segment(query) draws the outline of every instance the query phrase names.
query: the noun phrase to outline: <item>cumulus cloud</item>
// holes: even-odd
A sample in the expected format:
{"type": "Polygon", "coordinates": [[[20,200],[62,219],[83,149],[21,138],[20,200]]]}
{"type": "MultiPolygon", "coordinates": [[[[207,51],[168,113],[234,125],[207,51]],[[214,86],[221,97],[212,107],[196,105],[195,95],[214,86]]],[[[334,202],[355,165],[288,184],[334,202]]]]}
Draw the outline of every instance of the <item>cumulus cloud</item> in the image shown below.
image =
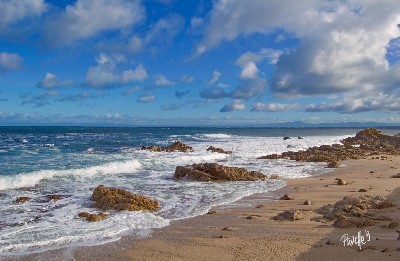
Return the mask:
{"type": "Polygon", "coordinates": [[[295,104],[291,104],[271,103],[262,103],[258,102],[254,104],[252,109],[251,110],[251,111],[255,111],[262,112],[260,111],[271,112],[283,112],[291,110],[298,110],[302,108],[301,106],[296,103],[295,104]]]}
{"type": "Polygon", "coordinates": [[[145,11],[140,0],[116,0],[112,1],[102,0],[78,0],[72,4],[67,6],[63,12],[54,15],[46,22],[45,26],[44,39],[47,44],[58,47],[70,44],[78,40],[85,39],[98,35],[100,33],[112,30],[120,30],[138,23],[145,18],[145,11]]]}
{"type": "Polygon", "coordinates": [[[61,80],[54,74],[48,72],[43,79],[38,82],[37,85],[40,88],[49,89],[59,87],[69,86],[75,83],[71,80],[61,80]]]}
{"type": "Polygon", "coordinates": [[[259,71],[258,67],[257,66],[254,62],[249,62],[244,65],[240,75],[240,78],[245,79],[254,79],[257,75],[259,71]]]}
{"type": "Polygon", "coordinates": [[[178,110],[184,107],[184,105],[182,104],[177,103],[174,103],[170,104],[164,104],[159,108],[164,111],[178,110]]]}
{"type": "Polygon", "coordinates": [[[280,50],[276,50],[268,48],[263,48],[258,52],[247,52],[242,55],[237,59],[236,64],[240,65],[242,68],[240,75],[240,78],[245,79],[255,79],[258,75],[259,69],[256,64],[268,59],[268,64],[275,64],[278,62],[279,58],[284,52],[280,50]]]}
{"type": "Polygon", "coordinates": [[[208,83],[211,85],[216,83],[220,78],[222,75],[222,73],[216,70],[214,70],[212,76],[212,77],[208,83]]]}
{"type": "Polygon", "coordinates": [[[19,69],[22,65],[23,61],[23,58],[19,55],[15,53],[0,52],[0,73],[3,73],[7,71],[15,70],[19,69]]]}
{"type": "Polygon", "coordinates": [[[47,10],[47,6],[44,0],[19,0],[17,1],[7,0],[0,2],[0,14],[1,12],[0,21],[0,30],[7,26],[18,22],[27,18],[38,16],[42,14],[47,10]]]}
{"type": "Polygon", "coordinates": [[[234,101],[229,104],[227,104],[220,109],[220,112],[226,112],[237,111],[241,111],[246,109],[246,105],[240,101],[234,101]]]}
{"type": "Polygon", "coordinates": [[[259,96],[264,93],[266,86],[266,80],[261,78],[256,78],[249,80],[243,81],[235,87],[232,91],[228,91],[217,88],[206,88],[201,91],[200,94],[201,98],[212,99],[232,98],[235,99],[248,99],[259,96]]]}
{"type": "Polygon", "coordinates": [[[137,92],[141,89],[139,86],[134,86],[134,87],[127,89],[124,93],[125,96],[129,96],[137,92]]]}
{"type": "Polygon", "coordinates": [[[137,102],[142,103],[152,103],[156,101],[156,97],[151,92],[147,92],[143,94],[138,97],[137,102]]]}
{"type": "Polygon", "coordinates": [[[299,2],[294,0],[282,1],[265,1],[261,0],[245,1],[236,0],[226,1],[215,1],[210,14],[209,23],[205,30],[204,38],[197,48],[197,55],[219,45],[222,40],[233,40],[242,35],[248,36],[255,33],[266,34],[274,34],[277,28],[289,33],[299,40],[299,45],[296,50],[291,50],[280,55],[270,82],[271,92],[278,97],[287,98],[310,95],[325,95],[358,91],[367,92],[372,95],[382,89],[388,90],[398,88],[398,82],[392,71],[396,70],[387,61],[387,48],[392,40],[400,37],[400,31],[398,25],[400,21],[400,6],[396,0],[387,0],[380,2],[371,0],[337,1],[327,1],[311,0],[299,2]]]}
{"type": "Polygon", "coordinates": [[[124,70],[118,66],[126,62],[126,58],[123,56],[111,56],[101,53],[96,57],[96,61],[97,65],[88,68],[85,79],[84,85],[89,87],[101,89],[104,88],[111,88],[116,87],[127,84],[134,81],[142,81],[148,78],[148,74],[146,70],[142,64],[139,64],[134,70],[130,69],[124,70]]]}
{"type": "Polygon", "coordinates": [[[185,23],[185,19],[181,16],[177,14],[173,14],[169,16],[160,19],[150,27],[150,29],[144,38],[144,42],[148,44],[152,42],[156,43],[157,46],[160,46],[161,43],[164,44],[170,43],[172,39],[173,39],[181,32],[183,28],[185,23]]]}
{"type": "Polygon", "coordinates": [[[158,86],[170,86],[175,85],[175,82],[168,80],[164,75],[160,74],[159,74],[157,75],[156,76],[155,81],[155,85],[158,86]]]}

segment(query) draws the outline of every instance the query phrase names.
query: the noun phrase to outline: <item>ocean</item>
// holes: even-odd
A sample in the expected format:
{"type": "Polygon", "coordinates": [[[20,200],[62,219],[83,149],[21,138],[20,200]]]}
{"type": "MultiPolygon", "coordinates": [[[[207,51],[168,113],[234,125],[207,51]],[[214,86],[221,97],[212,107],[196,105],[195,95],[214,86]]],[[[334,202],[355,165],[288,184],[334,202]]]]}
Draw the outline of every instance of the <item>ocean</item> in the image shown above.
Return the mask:
{"type": "MultiPolygon", "coordinates": [[[[302,163],[285,160],[258,160],[257,157],[289,150],[295,151],[318,145],[339,143],[341,139],[355,135],[360,129],[350,128],[159,128],[42,127],[0,127],[0,255],[18,255],[71,246],[99,244],[116,240],[125,235],[144,237],[149,235],[152,228],[158,228],[166,226],[173,220],[183,219],[207,213],[211,207],[234,207],[237,200],[253,194],[270,192],[285,186],[285,182],[279,179],[253,182],[224,182],[220,183],[204,182],[177,181],[172,178],[176,166],[205,162],[216,162],[223,165],[240,167],[286,178],[304,178],[328,172],[324,163],[302,163]],[[155,213],[121,211],[108,211],[110,217],[103,221],[90,223],[77,216],[81,211],[96,212],[90,200],[93,189],[101,184],[111,187],[122,188],[137,194],[145,195],[160,202],[160,209],[155,213]],[[141,146],[157,145],[166,146],[177,140],[181,141],[194,148],[194,152],[157,153],[140,150],[141,146]],[[233,151],[232,155],[213,153],[205,151],[210,145],[233,151]],[[30,201],[20,204],[13,203],[20,196],[31,197],[30,201]],[[48,194],[58,194],[62,196],[62,200],[54,201],[47,198],[48,194]],[[283,140],[284,135],[292,138],[283,140]]],[[[395,135],[400,129],[382,129],[386,133],[395,135]]]]}

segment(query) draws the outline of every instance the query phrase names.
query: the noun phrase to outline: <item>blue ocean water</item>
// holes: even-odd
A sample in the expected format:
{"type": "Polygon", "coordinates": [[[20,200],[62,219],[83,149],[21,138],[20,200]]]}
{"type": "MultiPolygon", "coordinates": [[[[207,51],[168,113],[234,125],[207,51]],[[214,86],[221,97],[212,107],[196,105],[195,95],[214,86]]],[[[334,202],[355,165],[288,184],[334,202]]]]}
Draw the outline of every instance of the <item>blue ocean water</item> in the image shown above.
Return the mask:
{"type": "MultiPolygon", "coordinates": [[[[338,143],[342,139],[353,135],[361,129],[339,128],[110,128],[88,127],[0,127],[0,255],[20,254],[73,245],[97,244],[118,239],[124,234],[140,235],[152,228],[167,226],[171,220],[186,218],[206,213],[211,207],[229,204],[247,195],[273,191],[285,185],[283,180],[272,180],[252,182],[233,182],[219,183],[176,181],[172,178],[176,166],[204,162],[217,162],[224,165],[243,167],[270,175],[275,174],[285,178],[305,177],[326,172],[324,164],[308,163],[300,165],[287,160],[257,160],[258,156],[290,150],[294,151],[318,145],[338,143]],[[140,212],[121,212],[109,211],[110,218],[96,223],[89,223],[76,216],[81,211],[96,212],[91,206],[90,198],[93,188],[100,184],[127,189],[132,192],[148,196],[159,201],[161,205],[160,210],[154,213],[140,212]],[[139,150],[142,145],[167,145],[178,139],[193,147],[194,153],[155,153],[139,150]],[[232,155],[219,154],[205,151],[210,145],[233,151],[232,155]],[[15,198],[28,195],[32,200],[22,204],[14,204],[15,198]],[[63,198],[57,202],[46,199],[48,194],[60,194],[63,198]],[[293,138],[283,141],[282,136],[288,136],[293,138]]],[[[397,134],[400,129],[385,129],[384,133],[397,134]]]]}

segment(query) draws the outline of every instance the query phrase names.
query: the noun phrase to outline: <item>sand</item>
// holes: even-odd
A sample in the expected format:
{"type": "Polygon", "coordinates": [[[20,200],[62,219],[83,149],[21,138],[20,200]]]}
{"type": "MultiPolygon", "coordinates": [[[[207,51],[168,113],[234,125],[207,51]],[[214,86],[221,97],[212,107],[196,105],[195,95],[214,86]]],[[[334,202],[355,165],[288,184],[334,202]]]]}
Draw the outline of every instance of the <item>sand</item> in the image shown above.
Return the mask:
{"type": "Polygon", "coordinates": [[[252,195],[252,199],[269,197],[273,199],[244,208],[216,209],[216,213],[173,222],[170,226],[154,230],[150,238],[138,239],[127,237],[115,242],[101,245],[63,249],[21,257],[0,258],[0,260],[160,260],[340,260],[400,260],[400,226],[393,229],[388,228],[389,221],[380,221],[374,226],[359,228],[334,228],[332,220],[326,223],[309,220],[321,216],[315,211],[324,205],[333,204],[345,196],[358,195],[385,196],[397,206],[380,210],[382,216],[386,216],[395,221],[400,222],[400,179],[390,177],[400,172],[400,156],[389,156],[383,159],[366,159],[342,162],[341,167],[325,175],[302,179],[286,179],[288,186],[267,195],[252,195]],[[371,240],[361,246],[361,252],[358,246],[344,246],[341,240],[342,235],[357,236],[360,230],[363,236],[368,232],[371,240]],[[284,210],[300,209],[305,218],[297,221],[279,221],[272,219],[284,210]],[[340,178],[350,183],[344,186],[336,185],[336,178],[340,178]],[[286,193],[294,200],[278,200],[286,193]],[[311,205],[302,205],[307,200],[311,200],[311,205]],[[357,192],[365,188],[368,192],[357,192]]]}

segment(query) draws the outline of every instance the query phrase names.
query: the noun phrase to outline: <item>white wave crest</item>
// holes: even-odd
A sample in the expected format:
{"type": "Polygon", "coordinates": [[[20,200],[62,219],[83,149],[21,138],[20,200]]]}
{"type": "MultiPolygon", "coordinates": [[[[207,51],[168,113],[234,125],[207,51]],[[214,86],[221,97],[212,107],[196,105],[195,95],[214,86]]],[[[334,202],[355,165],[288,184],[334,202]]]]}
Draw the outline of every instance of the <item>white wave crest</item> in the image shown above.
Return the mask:
{"type": "Polygon", "coordinates": [[[138,160],[134,159],[135,160],[123,161],[111,162],[100,165],[83,168],[76,169],[60,170],[43,170],[27,173],[23,173],[13,176],[4,176],[0,177],[0,190],[13,189],[25,187],[32,187],[39,183],[42,179],[48,179],[56,177],[72,175],[74,176],[87,177],[104,174],[130,173],[134,172],[142,166],[138,160]]]}

